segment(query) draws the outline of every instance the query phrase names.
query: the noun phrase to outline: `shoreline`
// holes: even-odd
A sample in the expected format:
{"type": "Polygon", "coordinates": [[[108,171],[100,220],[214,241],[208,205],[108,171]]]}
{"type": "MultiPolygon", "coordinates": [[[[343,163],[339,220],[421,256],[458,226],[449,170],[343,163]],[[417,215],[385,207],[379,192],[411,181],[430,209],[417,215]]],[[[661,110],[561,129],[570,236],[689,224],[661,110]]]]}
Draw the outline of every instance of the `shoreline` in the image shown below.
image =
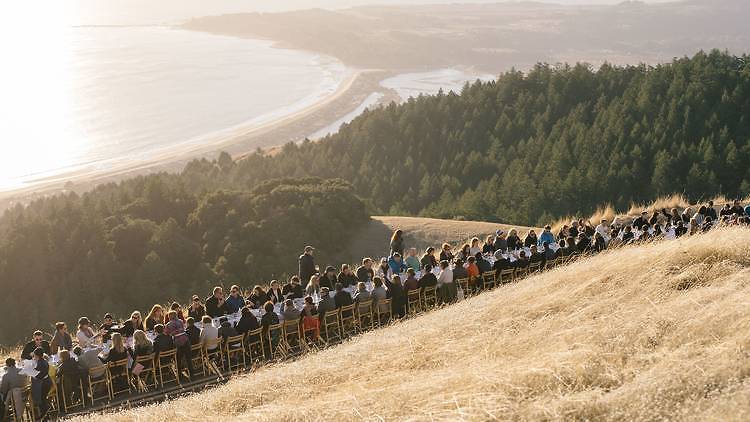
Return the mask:
{"type": "Polygon", "coordinates": [[[240,158],[258,149],[271,150],[287,143],[300,141],[312,133],[325,127],[355,109],[369,95],[377,91],[384,92],[383,102],[395,99],[395,93],[387,94],[388,89],[378,86],[380,81],[390,76],[392,72],[376,69],[361,69],[351,68],[351,74],[341,82],[335,92],[304,108],[265,123],[248,125],[222,129],[212,137],[209,133],[205,142],[176,146],[153,156],[143,161],[120,164],[104,170],[83,169],[40,179],[31,185],[0,192],[0,212],[19,203],[23,204],[39,198],[61,193],[73,192],[82,193],[104,183],[117,182],[130,177],[161,172],[179,172],[191,160],[203,158],[213,158],[224,150],[236,158],[240,158]]]}

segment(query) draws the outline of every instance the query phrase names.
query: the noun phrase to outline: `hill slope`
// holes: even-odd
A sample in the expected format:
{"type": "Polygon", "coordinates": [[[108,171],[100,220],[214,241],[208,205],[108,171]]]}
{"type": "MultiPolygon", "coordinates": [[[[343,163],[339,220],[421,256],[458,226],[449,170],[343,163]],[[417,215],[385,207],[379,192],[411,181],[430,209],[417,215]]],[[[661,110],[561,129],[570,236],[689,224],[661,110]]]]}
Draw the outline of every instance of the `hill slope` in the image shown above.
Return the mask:
{"type": "Polygon", "coordinates": [[[750,229],[733,229],[675,241],[616,250],[499,289],[436,312],[361,337],[352,342],[286,364],[262,369],[207,393],[159,405],[107,416],[115,420],[187,420],[213,415],[222,419],[268,420],[335,419],[505,419],[605,419],[614,420],[695,419],[747,420],[750,415],[750,338],[750,270],[750,229]]]}

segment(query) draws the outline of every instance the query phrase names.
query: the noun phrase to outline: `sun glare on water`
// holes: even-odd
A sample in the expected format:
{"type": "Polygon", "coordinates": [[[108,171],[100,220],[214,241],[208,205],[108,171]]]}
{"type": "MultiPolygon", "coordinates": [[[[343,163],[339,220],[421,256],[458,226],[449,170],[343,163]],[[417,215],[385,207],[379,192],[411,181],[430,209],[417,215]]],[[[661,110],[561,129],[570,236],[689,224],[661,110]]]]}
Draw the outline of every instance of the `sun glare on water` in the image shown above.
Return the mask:
{"type": "Polygon", "coordinates": [[[71,124],[76,102],[71,82],[74,65],[71,58],[69,16],[75,11],[65,6],[65,2],[24,2],[11,1],[0,6],[0,43],[2,43],[3,63],[0,70],[0,191],[20,187],[29,182],[46,177],[45,170],[69,167],[72,157],[86,147],[86,136],[71,124]]]}

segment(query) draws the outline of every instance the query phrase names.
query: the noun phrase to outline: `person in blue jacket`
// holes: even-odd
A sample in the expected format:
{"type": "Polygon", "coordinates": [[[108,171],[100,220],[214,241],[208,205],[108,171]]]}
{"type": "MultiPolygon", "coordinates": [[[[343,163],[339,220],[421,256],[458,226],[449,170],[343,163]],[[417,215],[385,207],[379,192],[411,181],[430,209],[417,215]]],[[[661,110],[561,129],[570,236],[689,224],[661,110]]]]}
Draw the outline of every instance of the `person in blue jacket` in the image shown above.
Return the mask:
{"type": "Polygon", "coordinates": [[[537,242],[540,247],[544,245],[545,241],[546,242],[551,245],[555,243],[555,238],[553,234],[551,232],[551,226],[547,225],[544,228],[543,232],[538,236],[538,240],[537,242]]]}
{"type": "Polygon", "coordinates": [[[400,253],[394,253],[388,260],[388,265],[390,269],[393,274],[398,275],[406,271],[407,267],[403,261],[400,253]]]}

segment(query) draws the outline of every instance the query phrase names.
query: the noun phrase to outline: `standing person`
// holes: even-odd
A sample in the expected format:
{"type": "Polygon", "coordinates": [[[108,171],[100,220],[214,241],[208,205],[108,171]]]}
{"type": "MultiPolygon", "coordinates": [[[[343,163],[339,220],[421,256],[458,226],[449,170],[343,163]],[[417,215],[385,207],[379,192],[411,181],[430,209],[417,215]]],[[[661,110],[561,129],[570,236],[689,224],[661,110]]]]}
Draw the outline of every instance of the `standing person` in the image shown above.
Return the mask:
{"type": "Polygon", "coordinates": [[[45,357],[44,351],[40,346],[33,351],[33,359],[35,364],[34,369],[39,372],[36,376],[32,377],[32,397],[35,404],[39,409],[40,420],[46,420],[49,407],[48,395],[52,385],[49,375],[49,365],[45,357]]]}
{"type": "Polygon", "coordinates": [[[390,241],[390,250],[389,255],[393,255],[393,254],[397,253],[402,257],[404,253],[404,246],[403,231],[399,229],[396,229],[393,234],[390,241]]]}
{"type": "Polygon", "coordinates": [[[223,288],[219,286],[215,286],[213,290],[213,295],[206,299],[206,314],[212,318],[216,318],[222,316],[226,314],[226,308],[223,290],[223,288]]]}
{"type": "Polygon", "coordinates": [[[50,354],[56,354],[60,350],[64,350],[71,351],[73,347],[72,337],[70,335],[67,331],[67,325],[63,322],[56,322],[55,327],[56,331],[52,338],[50,345],[50,354]]]}
{"type": "Polygon", "coordinates": [[[314,252],[314,248],[311,246],[306,246],[302,255],[298,259],[298,278],[306,285],[301,287],[306,287],[307,283],[313,275],[317,272],[315,266],[314,258],[313,256],[314,252]]]}

